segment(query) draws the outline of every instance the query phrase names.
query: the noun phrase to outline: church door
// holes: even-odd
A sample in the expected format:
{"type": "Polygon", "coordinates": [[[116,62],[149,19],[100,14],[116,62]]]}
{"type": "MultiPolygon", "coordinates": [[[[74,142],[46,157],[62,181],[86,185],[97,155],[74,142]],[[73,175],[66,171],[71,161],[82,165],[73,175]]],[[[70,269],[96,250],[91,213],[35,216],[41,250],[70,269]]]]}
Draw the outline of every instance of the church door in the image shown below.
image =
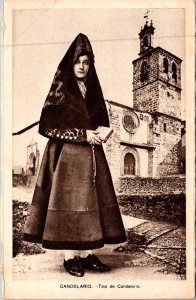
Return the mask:
{"type": "Polygon", "coordinates": [[[131,175],[135,175],[135,159],[133,154],[129,153],[127,153],[124,158],[124,174],[131,175]]]}

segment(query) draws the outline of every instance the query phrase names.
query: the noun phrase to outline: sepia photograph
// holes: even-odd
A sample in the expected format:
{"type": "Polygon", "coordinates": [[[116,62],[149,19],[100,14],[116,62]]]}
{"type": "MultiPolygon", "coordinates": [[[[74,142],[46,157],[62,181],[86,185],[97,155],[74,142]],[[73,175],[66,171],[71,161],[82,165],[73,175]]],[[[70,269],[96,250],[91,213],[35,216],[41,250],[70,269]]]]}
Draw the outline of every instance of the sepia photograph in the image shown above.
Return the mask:
{"type": "Polygon", "coordinates": [[[190,1],[163,1],[137,1],[105,1],[101,4],[96,1],[26,1],[9,1],[4,1],[3,46],[4,55],[3,92],[3,167],[4,171],[3,214],[3,271],[5,299],[184,299],[191,299],[194,295],[194,37],[194,4],[190,1]],[[190,16],[190,26],[186,16],[190,16]]]}

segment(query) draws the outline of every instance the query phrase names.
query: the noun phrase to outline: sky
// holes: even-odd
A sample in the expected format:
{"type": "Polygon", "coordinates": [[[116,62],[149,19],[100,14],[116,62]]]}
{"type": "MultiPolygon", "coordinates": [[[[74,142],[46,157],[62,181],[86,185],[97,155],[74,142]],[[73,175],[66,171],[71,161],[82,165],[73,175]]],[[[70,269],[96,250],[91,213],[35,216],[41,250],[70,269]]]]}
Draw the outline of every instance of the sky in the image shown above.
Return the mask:
{"type": "MultiPolygon", "coordinates": [[[[13,13],[13,125],[13,131],[17,131],[25,127],[34,122],[39,120],[42,107],[50,87],[58,65],[71,43],[80,32],[86,34],[91,42],[95,57],[95,65],[105,99],[111,100],[132,107],[132,80],[133,76],[132,61],[138,57],[140,44],[138,34],[141,28],[145,23],[144,15],[147,9],[110,8],[95,9],[79,8],[74,9],[16,9],[13,13]]],[[[183,60],[182,65],[182,114],[184,119],[184,95],[185,91],[184,82],[184,70],[185,60],[184,37],[185,33],[184,18],[184,9],[151,9],[149,15],[149,20],[153,20],[155,31],[153,38],[153,47],[159,46],[174,54],[183,60]]],[[[13,163],[17,164],[21,163],[22,159],[18,152],[22,153],[21,144],[31,140],[31,134],[37,138],[37,126],[31,133],[27,133],[21,136],[13,138],[13,146],[14,152],[13,159],[13,163]]]]}

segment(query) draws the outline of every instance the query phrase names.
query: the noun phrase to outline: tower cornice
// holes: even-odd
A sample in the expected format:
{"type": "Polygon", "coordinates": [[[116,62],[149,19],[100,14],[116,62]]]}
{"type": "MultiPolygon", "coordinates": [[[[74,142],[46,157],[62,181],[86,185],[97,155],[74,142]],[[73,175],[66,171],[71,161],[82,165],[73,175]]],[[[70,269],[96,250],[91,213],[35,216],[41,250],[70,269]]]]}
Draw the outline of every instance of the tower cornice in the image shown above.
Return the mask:
{"type": "Polygon", "coordinates": [[[179,62],[182,62],[182,59],[181,59],[175,55],[168,51],[158,46],[158,47],[155,48],[151,47],[151,48],[146,50],[146,52],[143,52],[143,55],[132,61],[132,65],[133,64],[138,61],[142,59],[146,56],[146,57],[151,55],[156,52],[157,52],[161,53],[166,54],[172,57],[179,62]]]}

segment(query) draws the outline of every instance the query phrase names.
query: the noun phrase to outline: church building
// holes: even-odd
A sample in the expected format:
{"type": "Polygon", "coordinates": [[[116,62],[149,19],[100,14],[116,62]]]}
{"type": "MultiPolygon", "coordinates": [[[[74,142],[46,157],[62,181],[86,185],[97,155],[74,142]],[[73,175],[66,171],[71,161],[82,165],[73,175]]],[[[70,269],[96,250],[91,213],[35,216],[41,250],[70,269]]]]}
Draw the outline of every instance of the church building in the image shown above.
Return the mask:
{"type": "Polygon", "coordinates": [[[112,101],[107,101],[109,112],[111,128],[115,131],[106,144],[106,154],[114,181],[118,181],[119,177],[126,175],[144,177],[159,177],[179,174],[183,172],[182,157],[181,158],[182,142],[181,97],[181,59],[161,47],[153,47],[153,37],[155,29],[152,24],[147,21],[139,33],[140,50],[139,55],[133,62],[133,108],[116,103],[112,101]]]}

